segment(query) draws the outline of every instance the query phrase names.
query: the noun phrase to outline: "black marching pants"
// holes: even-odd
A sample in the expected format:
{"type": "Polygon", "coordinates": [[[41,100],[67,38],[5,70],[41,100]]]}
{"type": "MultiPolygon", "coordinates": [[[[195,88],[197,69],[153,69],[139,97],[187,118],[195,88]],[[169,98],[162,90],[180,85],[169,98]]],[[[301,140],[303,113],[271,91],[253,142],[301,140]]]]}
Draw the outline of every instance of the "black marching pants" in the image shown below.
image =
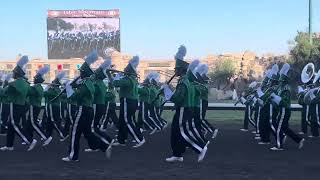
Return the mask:
{"type": "Polygon", "coordinates": [[[214,132],[216,128],[211,124],[210,124],[206,118],[206,112],[208,108],[208,101],[206,100],[201,100],[200,107],[201,115],[201,119],[202,127],[211,133],[213,133],[214,132]]]}
{"type": "Polygon", "coordinates": [[[148,110],[146,106],[146,103],[142,101],[140,101],[139,110],[138,114],[137,127],[140,128],[147,130],[151,130],[155,128],[150,122],[149,118],[148,120],[148,116],[147,114],[148,110]]]}
{"type": "Polygon", "coordinates": [[[256,124],[255,123],[252,119],[252,116],[253,112],[252,114],[253,109],[250,105],[246,105],[245,113],[244,122],[243,129],[248,129],[249,122],[253,127],[257,128],[256,127],[256,124]]]}
{"type": "Polygon", "coordinates": [[[256,125],[256,132],[258,136],[260,133],[260,129],[258,128],[262,127],[260,125],[261,112],[261,108],[262,107],[258,106],[253,108],[255,108],[254,117],[254,118],[256,125]]]}
{"type": "Polygon", "coordinates": [[[32,140],[32,138],[25,135],[22,131],[21,127],[19,126],[20,120],[24,115],[25,117],[25,106],[23,105],[21,105],[10,103],[10,119],[9,117],[10,122],[8,122],[7,140],[6,145],[8,147],[13,147],[13,146],[15,135],[16,133],[27,145],[31,144],[32,140]]]}
{"type": "Polygon", "coordinates": [[[280,110],[277,121],[276,134],[276,139],[277,147],[279,148],[283,148],[283,140],[285,134],[297,143],[299,143],[302,139],[302,138],[289,128],[289,122],[291,114],[291,112],[289,108],[280,107],[280,110]]]}
{"type": "Polygon", "coordinates": [[[119,128],[119,119],[116,112],[116,103],[114,102],[107,102],[105,106],[106,106],[106,110],[103,122],[102,124],[104,128],[106,128],[109,122],[110,124],[111,122],[115,125],[118,130],[119,128]]]}
{"type": "Polygon", "coordinates": [[[193,149],[196,153],[200,153],[206,145],[197,141],[189,136],[188,134],[187,125],[189,119],[192,118],[192,108],[178,107],[176,107],[176,111],[174,115],[171,127],[171,145],[173,156],[180,157],[182,157],[183,153],[185,153],[185,150],[187,146],[193,149]]]}
{"type": "Polygon", "coordinates": [[[54,128],[58,133],[61,138],[64,138],[66,135],[61,124],[60,111],[60,106],[56,106],[49,104],[46,105],[47,124],[47,130],[46,128],[47,137],[53,136],[52,135],[54,128]]]}
{"type": "Polygon", "coordinates": [[[164,120],[161,116],[161,109],[163,108],[159,107],[154,107],[156,108],[155,112],[156,110],[156,114],[158,118],[164,126],[165,125],[168,123],[165,119],[164,120]]]}
{"type": "Polygon", "coordinates": [[[259,126],[260,132],[261,142],[270,142],[270,134],[272,130],[270,124],[270,118],[272,121],[272,109],[273,109],[272,105],[268,104],[267,104],[262,107],[261,106],[260,117],[260,124],[259,122],[260,128],[259,126]]]}
{"type": "Polygon", "coordinates": [[[91,128],[91,132],[104,143],[106,143],[108,146],[111,143],[112,139],[107,133],[100,130],[100,122],[104,120],[103,119],[105,114],[105,105],[103,104],[95,104],[93,105],[94,113],[94,120],[92,121],[91,128]]]}
{"type": "Polygon", "coordinates": [[[74,122],[72,126],[71,137],[69,151],[69,155],[70,159],[75,160],[77,160],[79,157],[80,139],[82,134],[83,134],[87,141],[90,148],[93,149],[99,149],[104,152],[107,148],[109,146],[99,140],[91,131],[91,126],[94,116],[94,111],[92,107],[80,106],[79,105],[77,112],[74,122]]]}
{"type": "Polygon", "coordinates": [[[44,140],[48,139],[47,138],[47,136],[45,134],[44,129],[42,129],[38,123],[37,119],[39,115],[41,108],[41,107],[34,106],[30,105],[29,108],[29,113],[27,123],[27,134],[32,140],[33,136],[33,132],[35,131],[39,136],[40,137],[44,140]]]}
{"type": "Polygon", "coordinates": [[[135,125],[135,120],[134,118],[136,110],[138,105],[138,101],[136,100],[124,98],[120,98],[120,109],[119,122],[118,141],[119,143],[124,144],[126,139],[127,139],[129,133],[137,143],[140,143],[144,138],[142,134],[139,129],[135,125]]]}
{"type": "Polygon", "coordinates": [[[154,105],[150,104],[147,104],[147,110],[148,108],[147,114],[148,112],[148,117],[151,121],[153,127],[154,126],[157,130],[161,130],[162,128],[162,126],[160,122],[157,118],[156,113],[155,115],[155,110],[154,105]]]}
{"type": "Polygon", "coordinates": [[[6,133],[7,129],[7,125],[9,121],[10,113],[10,104],[2,103],[1,106],[1,122],[0,133],[6,133]]]}
{"type": "Polygon", "coordinates": [[[319,137],[319,129],[318,120],[319,116],[318,118],[317,108],[317,104],[311,104],[309,107],[309,114],[308,118],[310,123],[311,129],[311,135],[315,137],[319,137]]]}
{"type": "Polygon", "coordinates": [[[193,118],[189,118],[187,128],[191,131],[192,135],[192,139],[193,138],[202,143],[206,144],[207,142],[206,138],[205,138],[201,128],[200,107],[194,107],[193,110],[193,118]]]}
{"type": "Polygon", "coordinates": [[[307,134],[308,132],[308,120],[307,122],[308,118],[309,110],[309,105],[304,105],[306,104],[302,105],[301,118],[301,132],[304,132],[302,133],[307,134]]]}

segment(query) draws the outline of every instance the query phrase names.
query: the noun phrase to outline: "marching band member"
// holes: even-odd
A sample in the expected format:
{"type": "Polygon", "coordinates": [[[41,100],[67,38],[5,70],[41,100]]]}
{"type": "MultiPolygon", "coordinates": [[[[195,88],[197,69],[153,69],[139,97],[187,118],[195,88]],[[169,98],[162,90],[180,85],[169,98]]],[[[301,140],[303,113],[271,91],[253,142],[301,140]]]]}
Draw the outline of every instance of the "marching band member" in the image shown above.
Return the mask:
{"type": "Polygon", "coordinates": [[[151,134],[153,134],[156,130],[155,124],[153,123],[149,117],[148,113],[148,109],[147,107],[150,102],[150,91],[149,87],[150,83],[150,76],[153,74],[149,73],[146,77],[142,84],[140,85],[138,90],[139,96],[139,103],[140,101],[139,109],[137,125],[140,129],[141,130],[152,130],[151,134]]]}
{"type": "Polygon", "coordinates": [[[189,138],[187,134],[187,130],[186,126],[193,113],[192,110],[192,102],[194,99],[194,91],[192,86],[186,75],[188,63],[183,60],[186,54],[186,48],[181,45],[175,57],[176,62],[175,67],[175,73],[179,78],[178,83],[174,94],[171,90],[168,85],[163,85],[165,95],[166,99],[171,101],[175,103],[176,112],[173,118],[171,130],[171,140],[172,156],[166,159],[167,162],[183,162],[183,153],[185,152],[186,146],[191,147],[198,155],[198,162],[201,162],[204,158],[207,151],[207,147],[209,143],[205,144],[194,140],[189,138]]]}
{"type": "Polygon", "coordinates": [[[303,69],[301,73],[301,80],[303,84],[303,86],[298,86],[298,103],[302,106],[301,119],[301,132],[300,130],[299,134],[308,134],[308,126],[311,126],[311,122],[309,120],[311,116],[310,109],[310,105],[305,103],[304,99],[307,92],[312,89],[313,85],[313,81],[312,80],[314,77],[314,70],[315,68],[313,63],[308,63],[303,69]]]}
{"type": "Polygon", "coordinates": [[[48,89],[45,90],[44,94],[46,105],[45,109],[46,113],[47,121],[47,127],[46,132],[48,137],[52,136],[53,130],[57,131],[60,137],[60,141],[65,141],[68,137],[69,135],[64,132],[61,123],[62,120],[60,114],[60,103],[61,99],[60,97],[56,98],[56,97],[61,91],[59,87],[61,85],[61,81],[64,76],[65,76],[65,72],[63,71],[58,73],[52,83],[48,85],[48,89]]]}
{"type": "Polygon", "coordinates": [[[43,88],[41,84],[45,81],[43,77],[43,75],[49,72],[49,67],[47,66],[43,66],[45,67],[40,68],[37,73],[34,77],[34,85],[29,88],[28,92],[27,97],[29,101],[29,114],[27,124],[28,134],[32,139],[33,137],[33,133],[34,131],[40,136],[42,140],[44,140],[43,146],[45,146],[49,144],[52,140],[52,136],[46,136],[45,133],[44,129],[38,124],[37,119],[41,110],[41,105],[44,94],[43,88]]]}
{"type": "Polygon", "coordinates": [[[156,91],[159,95],[158,99],[157,97],[154,103],[154,113],[157,119],[160,123],[162,127],[162,129],[166,128],[168,124],[166,120],[164,120],[161,116],[160,109],[162,108],[163,98],[163,93],[161,91],[161,86],[159,85],[160,75],[159,73],[155,72],[154,71],[154,76],[152,76],[151,81],[151,83],[154,87],[156,91]]]}
{"type": "Polygon", "coordinates": [[[108,145],[103,142],[92,133],[91,129],[91,125],[94,118],[94,111],[93,106],[95,90],[93,78],[89,77],[95,73],[91,70],[90,65],[95,62],[98,58],[98,54],[94,51],[85,57],[85,61],[80,68],[80,79],[78,80],[76,85],[70,83],[66,85],[67,98],[73,98],[77,100],[78,110],[72,126],[71,138],[69,150],[69,155],[61,159],[66,162],[74,161],[78,161],[79,156],[79,152],[80,140],[82,133],[84,136],[88,142],[89,148],[94,149],[99,149],[104,152],[107,158],[110,158],[111,154],[112,146],[112,142],[108,145]]]}
{"type": "Polygon", "coordinates": [[[156,132],[155,130],[160,131],[163,127],[164,126],[161,122],[160,119],[157,118],[155,107],[156,101],[160,100],[159,99],[157,95],[159,93],[157,88],[156,85],[155,79],[160,75],[155,72],[151,72],[150,74],[149,81],[149,93],[150,101],[148,104],[148,111],[147,111],[149,119],[151,119],[153,123],[153,125],[157,128],[149,134],[152,134],[156,132]]]}
{"type": "Polygon", "coordinates": [[[265,77],[266,84],[265,87],[263,82],[261,87],[257,88],[257,104],[258,102],[261,108],[260,131],[260,141],[258,144],[262,145],[265,144],[270,144],[270,134],[271,132],[276,133],[276,130],[274,126],[274,121],[276,118],[277,113],[275,108],[269,96],[273,93],[271,92],[276,92],[278,83],[278,74],[279,68],[277,64],[274,64],[272,68],[265,77]]]}
{"type": "Polygon", "coordinates": [[[107,87],[106,95],[105,96],[106,110],[104,118],[100,128],[101,131],[106,131],[107,125],[109,122],[114,125],[118,130],[119,128],[119,119],[116,113],[116,91],[114,87],[110,81],[107,81],[108,86],[107,87]]]}
{"type": "Polygon", "coordinates": [[[134,56],[129,62],[129,63],[124,70],[124,76],[117,74],[113,80],[113,85],[120,88],[119,94],[120,98],[119,129],[117,138],[117,142],[115,142],[115,145],[125,145],[125,141],[129,133],[137,143],[134,147],[136,148],[141,146],[145,143],[145,139],[140,131],[141,130],[136,127],[135,123],[135,113],[138,106],[138,90],[137,71],[137,67],[139,64],[139,56],[134,56]]]}
{"type": "Polygon", "coordinates": [[[10,104],[8,100],[8,98],[4,91],[8,84],[8,83],[12,78],[12,73],[7,73],[9,74],[3,75],[3,81],[0,93],[1,99],[1,125],[0,134],[2,135],[6,135],[7,131],[7,123],[9,122],[10,114],[10,104]]]}
{"type": "Polygon", "coordinates": [[[28,151],[30,151],[34,148],[37,143],[37,140],[33,139],[25,134],[21,131],[21,127],[18,125],[22,117],[25,116],[25,107],[27,96],[29,85],[25,77],[25,72],[24,67],[29,61],[27,56],[22,56],[13,70],[13,77],[14,81],[10,82],[6,88],[5,87],[4,93],[8,96],[8,100],[10,103],[10,123],[8,123],[7,137],[6,142],[6,146],[0,148],[1,151],[13,151],[14,149],[13,145],[14,141],[15,135],[16,134],[29,146],[28,151]]]}
{"type": "Polygon", "coordinates": [[[275,124],[276,130],[276,146],[270,149],[276,151],[283,150],[283,140],[285,136],[286,135],[293,139],[295,142],[299,144],[299,149],[303,148],[304,139],[299,136],[295,133],[289,128],[289,122],[291,114],[291,108],[290,110],[291,102],[291,95],[290,88],[288,83],[289,83],[288,71],[290,70],[290,65],[286,63],[287,64],[284,64],[280,71],[279,85],[276,91],[271,94],[271,99],[274,104],[279,111],[279,115],[277,116],[277,120],[275,124]]]}
{"type": "Polygon", "coordinates": [[[319,82],[318,82],[320,75],[320,73],[317,73],[313,80],[313,84],[308,87],[310,88],[304,97],[304,103],[308,105],[309,109],[308,110],[308,121],[306,122],[310,123],[311,131],[311,135],[307,136],[311,138],[315,137],[319,137],[319,128],[320,124],[319,115],[319,108],[320,96],[318,96],[319,82]]]}
{"type": "MultiPolygon", "coordinates": [[[[93,105],[94,113],[94,120],[92,121],[91,128],[92,133],[104,143],[108,145],[112,145],[113,141],[113,139],[105,132],[100,130],[100,123],[102,120],[104,116],[105,110],[105,99],[106,91],[107,87],[103,81],[107,76],[106,73],[106,69],[110,68],[111,64],[111,59],[109,58],[107,59],[106,59],[94,73],[94,89],[95,89],[93,105]]],[[[85,150],[87,152],[98,151],[90,148],[85,150]]]]}
{"type": "Polygon", "coordinates": [[[189,121],[187,125],[187,127],[190,132],[191,138],[192,138],[205,144],[207,141],[202,132],[201,124],[200,111],[200,100],[201,92],[204,87],[199,83],[197,78],[196,77],[196,68],[199,66],[200,62],[199,60],[194,60],[189,64],[187,72],[187,77],[194,89],[194,98],[192,102],[193,112],[193,117],[189,119],[189,121]]]}
{"type": "Polygon", "coordinates": [[[208,70],[208,65],[204,64],[202,64],[198,66],[196,70],[196,74],[198,82],[201,83],[202,86],[200,94],[200,105],[201,121],[201,125],[204,130],[211,133],[212,137],[212,139],[216,138],[216,137],[218,133],[218,129],[216,128],[212,125],[206,120],[206,113],[208,106],[208,102],[209,90],[208,83],[209,77],[207,76],[208,70]]]}
{"type": "Polygon", "coordinates": [[[245,94],[245,95],[240,98],[240,102],[245,105],[245,114],[243,128],[241,129],[240,130],[244,132],[247,132],[249,127],[249,122],[255,129],[256,127],[256,123],[252,118],[253,112],[252,114],[253,108],[254,103],[255,105],[256,99],[254,95],[256,91],[257,82],[255,81],[249,84],[249,88],[245,94]]]}

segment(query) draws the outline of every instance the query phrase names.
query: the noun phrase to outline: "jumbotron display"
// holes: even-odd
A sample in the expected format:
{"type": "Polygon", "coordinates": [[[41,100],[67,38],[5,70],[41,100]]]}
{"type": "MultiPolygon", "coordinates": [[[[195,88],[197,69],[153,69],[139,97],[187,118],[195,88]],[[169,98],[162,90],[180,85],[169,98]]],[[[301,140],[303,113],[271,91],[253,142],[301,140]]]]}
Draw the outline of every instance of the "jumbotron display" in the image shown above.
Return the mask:
{"type": "Polygon", "coordinates": [[[47,27],[48,59],[55,59],[83,58],[87,54],[93,50],[97,50],[100,56],[106,56],[108,50],[113,49],[120,52],[120,16],[119,10],[48,10],[47,27]]]}

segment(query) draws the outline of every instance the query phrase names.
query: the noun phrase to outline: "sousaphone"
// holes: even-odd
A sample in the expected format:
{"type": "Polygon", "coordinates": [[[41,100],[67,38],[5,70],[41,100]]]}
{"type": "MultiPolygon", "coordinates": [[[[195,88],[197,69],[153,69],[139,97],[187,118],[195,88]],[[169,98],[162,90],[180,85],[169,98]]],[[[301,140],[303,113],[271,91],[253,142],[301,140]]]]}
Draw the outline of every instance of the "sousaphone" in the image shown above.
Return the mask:
{"type": "Polygon", "coordinates": [[[301,73],[301,81],[305,84],[309,82],[311,82],[309,81],[313,78],[315,71],[315,67],[313,63],[308,63],[303,69],[301,73]]]}

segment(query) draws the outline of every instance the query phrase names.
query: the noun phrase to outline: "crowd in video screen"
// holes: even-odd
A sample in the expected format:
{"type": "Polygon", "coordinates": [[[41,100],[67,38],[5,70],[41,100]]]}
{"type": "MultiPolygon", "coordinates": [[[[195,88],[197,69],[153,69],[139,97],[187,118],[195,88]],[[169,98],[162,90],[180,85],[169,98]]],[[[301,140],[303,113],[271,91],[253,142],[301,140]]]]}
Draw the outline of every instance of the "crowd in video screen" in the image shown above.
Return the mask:
{"type": "Polygon", "coordinates": [[[87,54],[93,50],[97,50],[101,56],[106,56],[106,50],[111,48],[116,50],[120,52],[120,37],[119,18],[48,18],[47,23],[48,57],[50,59],[58,59],[79,58],[83,58],[87,54]]]}

